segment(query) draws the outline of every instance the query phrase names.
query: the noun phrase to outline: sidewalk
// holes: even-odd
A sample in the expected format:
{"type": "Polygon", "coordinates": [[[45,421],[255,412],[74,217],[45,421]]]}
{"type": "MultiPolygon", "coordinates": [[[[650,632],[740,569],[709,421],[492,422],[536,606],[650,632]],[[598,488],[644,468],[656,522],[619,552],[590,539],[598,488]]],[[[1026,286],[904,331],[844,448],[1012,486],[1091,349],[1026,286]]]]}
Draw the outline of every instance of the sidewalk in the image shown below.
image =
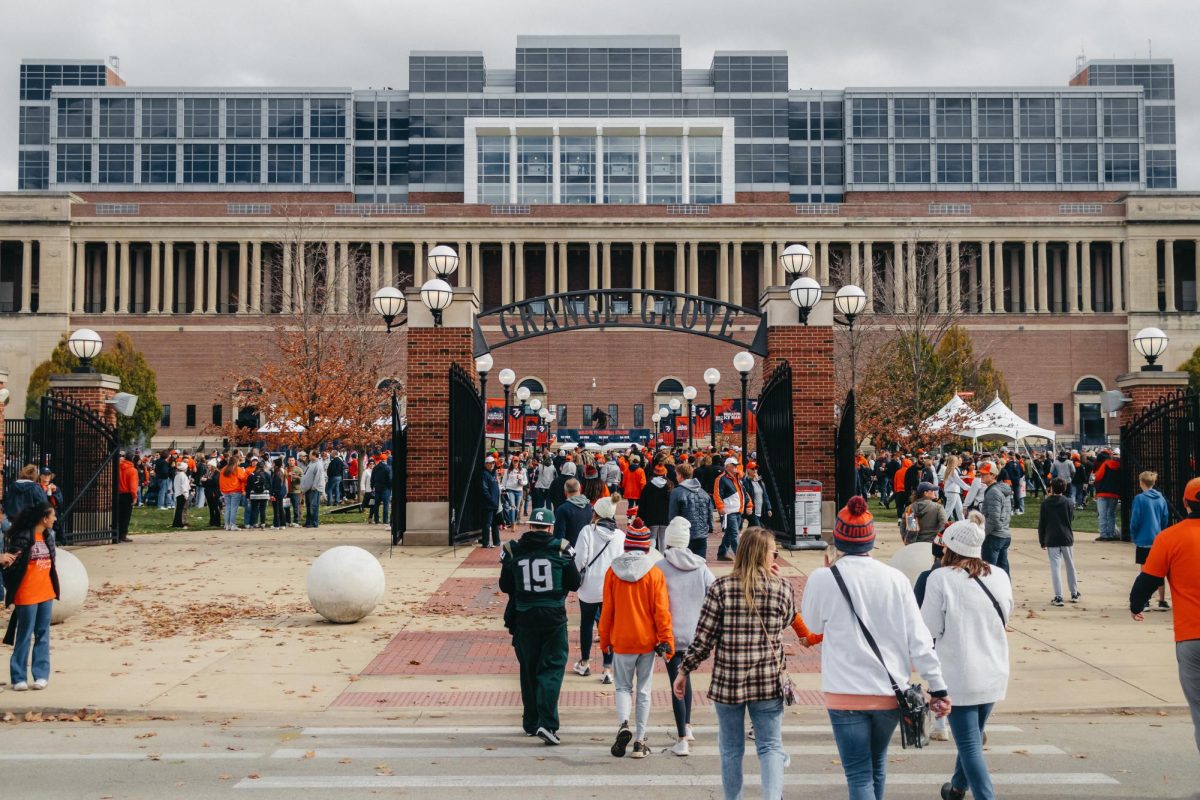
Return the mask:
{"type": "MultiPolygon", "coordinates": [[[[0,710],[22,713],[27,710],[95,708],[149,715],[347,712],[365,708],[403,713],[436,708],[505,708],[519,705],[516,664],[500,619],[505,599],[496,586],[499,550],[396,547],[389,556],[386,527],[357,524],[281,531],[195,532],[136,535],[132,544],[74,549],[89,571],[92,588],[83,612],[51,630],[53,674],[47,691],[26,693],[0,692],[0,710]],[[387,577],[387,594],[375,613],[356,625],[327,624],[308,605],[305,587],[307,568],[322,551],[335,545],[358,545],[379,556],[387,577]]],[[[1136,573],[1131,544],[1095,544],[1083,533],[1075,549],[1084,600],[1076,607],[1052,608],[1047,565],[1033,530],[1016,530],[1011,556],[1019,605],[1011,624],[1012,681],[1004,712],[1029,712],[1181,705],[1169,613],[1150,613],[1140,626],[1130,621],[1126,608],[1129,588],[1136,573]]],[[[820,708],[819,649],[803,651],[789,634],[790,668],[807,706],[820,708]]],[[[612,687],[568,673],[563,689],[563,708],[610,708],[612,687]]],[[[800,592],[806,574],[823,565],[821,552],[783,553],[783,573],[800,592]]],[[[877,526],[881,559],[887,560],[898,547],[895,528],[885,516],[877,526]]],[[[571,663],[579,656],[573,624],[571,663]]],[[[665,679],[654,702],[667,701],[665,679]]],[[[567,604],[574,624],[578,609],[572,597],[567,604]]],[[[708,672],[698,675],[699,687],[707,686],[708,672]]],[[[711,562],[719,575],[730,566],[711,562]]]]}

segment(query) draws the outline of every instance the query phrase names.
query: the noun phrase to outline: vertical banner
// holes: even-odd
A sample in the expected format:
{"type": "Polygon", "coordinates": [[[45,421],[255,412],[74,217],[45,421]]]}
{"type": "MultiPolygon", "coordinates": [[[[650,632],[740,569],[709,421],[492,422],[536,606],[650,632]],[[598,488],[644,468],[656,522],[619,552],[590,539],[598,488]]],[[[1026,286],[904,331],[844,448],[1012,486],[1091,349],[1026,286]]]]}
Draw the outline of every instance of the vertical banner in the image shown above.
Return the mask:
{"type": "Polygon", "coordinates": [[[749,403],[748,426],[748,437],[755,437],[757,433],[757,416],[758,398],[752,398],[747,402],[749,403]]]}
{"type": "Polygon", "coordinates": [[[693,422],[693,438],[697,444],[711,436],[712,410],[707,404],[703,405],[694,405],[692,410],[693,422]]]}
{"type": "Polygon", "coordinates": [[[739,430],[737,426],[740,423],[740,410],[737,408],[738,400],[726,398],[721,400],[720,419],[720,430],[727,435],[731,435],[739,430]]]}
{"type": "Polygon", "coordinates": [[[522,426],[522,416],[520,406],[509,406],[508,411],[508,439],[520,441],[523,435],[522,426]]]}
{"type": "Polygon", "coordinates": [[[501,436],[504,432],[504,420],[505,416],[503,399],[488,399],[486,409],[485,430],[487,435],[501,436]]]}

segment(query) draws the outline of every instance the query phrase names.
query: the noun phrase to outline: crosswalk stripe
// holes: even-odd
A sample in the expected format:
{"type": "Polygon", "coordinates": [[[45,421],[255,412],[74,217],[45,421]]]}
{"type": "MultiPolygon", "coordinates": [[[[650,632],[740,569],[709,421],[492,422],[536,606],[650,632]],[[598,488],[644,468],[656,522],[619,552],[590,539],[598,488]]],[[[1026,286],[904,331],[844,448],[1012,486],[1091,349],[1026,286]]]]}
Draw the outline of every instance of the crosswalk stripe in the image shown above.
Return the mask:
{"type": "MultiPolygon", "coordinates": [[[[528,758],[535,752],[545,756],[589,758],[607,754],[607,746],[597,745],[587,746],[560,746],[548,749],[543,746],[490,748],[478,747],[339,747],[304,750],[300,748],[283,748],[272,752],[271,759],[287,759],[315,758],[322,759],[413,759],[426,760],[468,758],[473,759],[528,758]]],[[[985,748],[985,753],[997,755],[1058,756],[1066,753],[1053,745],[1032,745],[991,745],[985,748]]],[[[786,745],[785,749],[791,756],[838,756],[836,744],[825,745],[786,745]]],[[[952,746],[904,750],[905,756],[956,756],[957,752],[952,746]]],[[[691,746],[690,753],[696,756],[718,756],[718,746],[691,746]]],[[[753,755],[753,747],[749,747],[746,756],[753,755]]],[[[535,738],[532,743],[542,745],[535,738]]]]}
{"type": "Polygon", "coordinates": [[[134,761],[149,760],[170,761],[185,760],[189,761],[202,760],[246,760],[264,758],[263,753],[227,752],[191,752],[169,753],[131,752],[71,753],[58,752],[54,753],[0,753],[0,761],[134,761]]]}
{"type": "MultiPolygon", "coordinates": [[[[503,726],[372,726],[350,727],[306,727],[300,732],[305,736],[425,736],[430,737],[472,735],[515,735],[520,727],[515,724],[503,726]]],[[[783,734],[832,734],[831,725],[786,725],[782,727],[783,734]]],[[[594,725],[590,726],[571,726],[563,729],[563,733],[585,735],[612,734],[615,728],[611,725],[605,726],[594,725]]],[[[989,724],[987,728],[988,733],[1019,733],[1023,730],[1015,725],[989,724]]],[[[662,727],[648,728],[650,734],[675,735],[674,727],[662,727]]],[[[693,726],[693,733],[716,735],[717,727],[707,726],[693,726]]]]}
{"type": "MultiPolygon", "coordinates": [[[[721,785],[720,774],[695,775],[679,774],[613,775],[505,775],[390,775],[358,776],[340,775],[318,776],[264,776],[254,779],[243,779],[234,786],[238,789],[409,789],[446,789],[561,788],[592,789],[600,787],[712,787],[721,785]]],[[[1012,786],[1119,785],[1119,781],[1103,773],[993,773],[994,784],[1012,786]]],[[[785,786],[845,786],[842,774],[797,773],[784,775],[785,786]]],[[[908,773],[888,772],[888,785],[940,785],[946,781],[946,773],[908,773]]],[[[760,776],[749,774],[743,779],[746,785],[760,785],[760,776]]]]}

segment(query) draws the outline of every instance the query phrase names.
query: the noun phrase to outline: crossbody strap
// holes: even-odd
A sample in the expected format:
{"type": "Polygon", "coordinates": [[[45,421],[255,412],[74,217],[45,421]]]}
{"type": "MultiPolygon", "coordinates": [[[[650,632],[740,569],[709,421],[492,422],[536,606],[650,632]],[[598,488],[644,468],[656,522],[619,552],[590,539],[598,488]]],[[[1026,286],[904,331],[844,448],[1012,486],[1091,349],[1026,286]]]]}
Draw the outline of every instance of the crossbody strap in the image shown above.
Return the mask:
{"type": "Polygon", "coordinates": [[[1002,610],[1000,605],[992,593],[978,576],[972,579],[980,586],[991,602],[997,613],[1004,628],[1007,628],[1007,621],[1002,610]]]}
{"type": "Polygon", "coordinates": [[[871,650],[884,668],[901,707],[904,705],[904,697],[902,692],[887,666],[878,645],[858,614],[843,578],[835,564],[829,568],[835,579],[871,650]]]}
{"type": "Polygon", "coordinates": [[[596,561],[606,551],[608,546],[612,542],[611,538],[609,541],[604,543],[604,545],[593,557],[584,568],[584,571],[588,570],[596,561]]]}

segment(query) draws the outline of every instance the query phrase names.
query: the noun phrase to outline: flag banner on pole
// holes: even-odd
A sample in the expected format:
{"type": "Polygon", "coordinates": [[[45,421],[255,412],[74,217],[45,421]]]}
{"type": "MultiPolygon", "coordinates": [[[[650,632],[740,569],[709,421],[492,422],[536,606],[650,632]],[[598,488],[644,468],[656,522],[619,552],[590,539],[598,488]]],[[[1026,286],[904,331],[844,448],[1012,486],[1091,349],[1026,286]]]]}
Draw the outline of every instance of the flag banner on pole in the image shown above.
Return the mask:
{"type": "Polygon", "coordinates": [[[711,434],[712,414],[712,408],[706,404],[704,405],[694,405],[692,410],[693,420],[693,437],[698,443],[700,440],[709,438],[711,434]]]}
{"type": "Polygon", "coordinates": [[[486,421],[485,428],[488,435],[502,436],[504,432],[504,403],[503,399],[488,399],[486,409],[486,421]]]}

